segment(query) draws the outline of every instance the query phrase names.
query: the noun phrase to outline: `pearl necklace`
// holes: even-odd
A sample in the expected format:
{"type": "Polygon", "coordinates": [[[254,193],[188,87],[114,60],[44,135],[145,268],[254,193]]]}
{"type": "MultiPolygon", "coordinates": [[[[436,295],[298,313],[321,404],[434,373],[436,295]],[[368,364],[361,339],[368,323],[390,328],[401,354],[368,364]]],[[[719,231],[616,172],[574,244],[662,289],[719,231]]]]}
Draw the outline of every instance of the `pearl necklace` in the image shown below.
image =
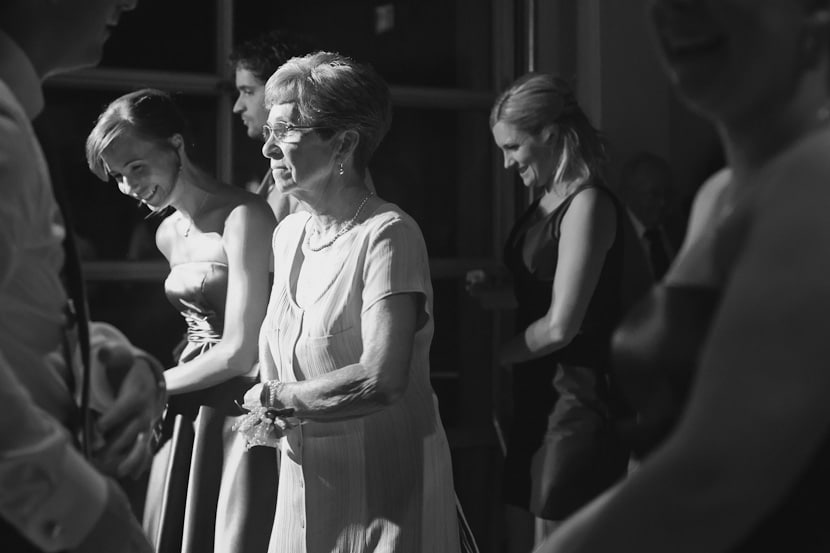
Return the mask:
{"type": "Polygon", "coordinates": [[[356,211],[352,218],[348,220],[334,236],[328,241],[320,245],[314,246],[311,245],[311,234],[318,235],[319,231],[316,229],[306,235],[306,245],[309,250],[313,252],[318,252],[329,247],[340,237],[354,227],[361,212],[368,201],[374,194],[370,191],[362,200],[358,206],[356,211]]]}

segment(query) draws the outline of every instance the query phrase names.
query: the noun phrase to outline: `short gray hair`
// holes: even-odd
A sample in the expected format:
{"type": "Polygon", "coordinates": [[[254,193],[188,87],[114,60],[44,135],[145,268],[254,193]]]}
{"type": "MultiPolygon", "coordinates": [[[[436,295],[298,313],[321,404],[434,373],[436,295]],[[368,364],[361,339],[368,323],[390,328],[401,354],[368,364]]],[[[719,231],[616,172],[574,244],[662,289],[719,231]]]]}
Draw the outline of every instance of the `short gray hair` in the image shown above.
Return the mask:
{"type": "Polygon", "coordinates": [[[390,92],[387,84],[371,66],[359,63],[338,53],[320,51],[306,56],[292,58],[284,64],[268,79],[265,89],[265,105],[268,109],[279,103],[294,103],[299,114],[298,124],[323,127],[322,134],[354,129],[360,136],[354,158],[356,169],[363,171],[391,125],[392,113],[390,92]]]}

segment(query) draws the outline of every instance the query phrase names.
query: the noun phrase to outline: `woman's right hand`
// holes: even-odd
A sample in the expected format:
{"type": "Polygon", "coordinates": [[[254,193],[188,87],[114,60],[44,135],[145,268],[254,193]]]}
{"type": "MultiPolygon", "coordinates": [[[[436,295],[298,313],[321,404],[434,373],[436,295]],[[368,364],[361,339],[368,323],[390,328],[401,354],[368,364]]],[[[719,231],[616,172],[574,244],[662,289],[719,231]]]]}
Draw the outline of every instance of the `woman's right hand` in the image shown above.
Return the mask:
{"type": "Polygon", "coordinates": [[[488,284],[488,273],[483,269],[475,269],[467,272],[465,279],[465,289],[472,297],[477,297],[488,284]]]}
{"type": "Polygon", "coordinates": [[[465,289],[470,296],[478,300],[484,309],[511,309],[516,307],[516,303],[512,289],[504,273],[494,270],[481,268],[468,271],[465,278],[465,289]]]}

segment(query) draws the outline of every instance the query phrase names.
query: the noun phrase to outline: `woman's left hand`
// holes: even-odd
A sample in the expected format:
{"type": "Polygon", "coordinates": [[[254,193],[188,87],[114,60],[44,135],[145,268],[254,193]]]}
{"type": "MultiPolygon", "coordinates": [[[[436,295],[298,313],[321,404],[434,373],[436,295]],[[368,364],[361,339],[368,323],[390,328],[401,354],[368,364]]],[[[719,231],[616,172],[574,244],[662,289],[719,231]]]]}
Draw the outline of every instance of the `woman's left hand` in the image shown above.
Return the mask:
{"type": "Polygon", "coordinates": [[[262,406],[260,398],[261,398],[262,390],[264,384],[260,382],[256,384],[247,391],[244,396],[243,401],[243,407],[250,409],[262,406]]]}

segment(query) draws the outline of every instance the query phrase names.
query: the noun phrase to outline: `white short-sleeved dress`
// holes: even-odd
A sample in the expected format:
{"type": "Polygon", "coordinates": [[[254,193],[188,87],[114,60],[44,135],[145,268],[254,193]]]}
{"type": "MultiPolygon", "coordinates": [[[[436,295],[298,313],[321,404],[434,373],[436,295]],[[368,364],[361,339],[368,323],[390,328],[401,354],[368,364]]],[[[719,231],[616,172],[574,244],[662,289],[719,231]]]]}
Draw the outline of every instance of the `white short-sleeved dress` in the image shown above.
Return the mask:
{"type": "Polygon", "coordinates": [[[429,382],[429,349],[433,333],[432,294],[427,253],[422,235],[415,221],[393,204],[386,203],[329,247],[315,253],[306,247],[307,213],[297,213],[286,218],[275,231],[273,241],[276,270],[269,306],[260,337],[261,378],[289,382],[311,379],[359,361],[362,351],[362,314],[376,302],[395,293],[415,293],[419,298],[419,325],[415,337],[407,389],[399,402],[367,416],[340,422],[308,422],[290,431],[281,441],[281,465],[278,500],[269,553],[424,553],[454,553],[460,550],[449,446],[438,413],[436,398],[429,382]],[[301,264],[308,263],[320,294],[301,308],[296,302],[296,282],[301,264]]]}

